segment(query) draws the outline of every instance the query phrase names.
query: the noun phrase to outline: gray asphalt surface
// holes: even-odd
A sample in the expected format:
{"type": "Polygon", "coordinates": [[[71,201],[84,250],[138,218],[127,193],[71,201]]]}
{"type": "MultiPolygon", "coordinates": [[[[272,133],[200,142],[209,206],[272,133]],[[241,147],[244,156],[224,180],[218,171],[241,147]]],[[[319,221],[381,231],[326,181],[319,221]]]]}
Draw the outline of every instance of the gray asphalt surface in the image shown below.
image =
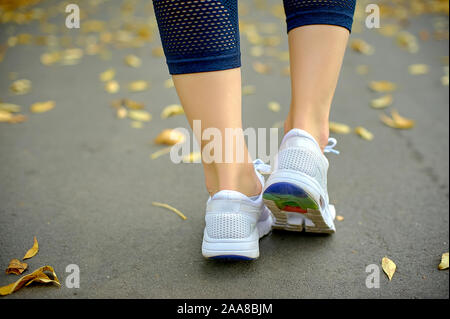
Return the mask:
{"type": "MultiPolygon", "coordinates": [[[[28,260],[30,271],[47,264],[53,266],[63,285],[60,289],[41,285],[24,288],[7,298],[449,298],[449,272],[437,270],[441,254],[449,251],[449,88],[441,85],[440,78],[443,74],[442,56],[448,56],[448,40],[421,41],[419,53],[411,54],[399,48],[392,38],[384,37],[373,30],[363,29],[361,33],[352,34],[353,39],[362,37],[375,47],[375,55],[367,56],[348,50],[333,104],[331,119],[354,127],[360,125],[373,132],[375,139],[369,143],[354,134],[337,135],[339,156],[331,154],[328,182],[331,200],[344,220],[336,223],[337,234],[325,236],[275,231],[260,241],[261,258],[253,262],[226,263],[203,260],[201,250],[206,194],[201,164],[173,164],[167,155],[151,161],[149,155],[160,148],[150,142],[164,128],[189,125],[182,115],[161,121],[159,114],[166,105],[179,102],[174,89],[165,89],[163,83],[169,77],[164,59],[151,56],[151,48],[159,46],[159,38],[143,48],[112,50],[112,60],[103,60],[95,56],[84,56],[80,64],[72,66],[43,66],[38,59],[44,48],[32,45],[17,46],[8,50],[0,67],[0,99],[22,105],[29,120],[19,124],[0,123],[0,268],[5,269],[11,258],[20,258],[32,245],[33,236],[37,236],[40,246],[39,254],[28,260]],[[378,118],[380,111],[368,107],[369,100],[378,96],[367,88],[369,80],[391,80],[398,84],[394,106],[403,115],[416,120],[416,127],[410,130],[394,130],[383,125],[378,118]],[[118,120],[110,106],[111,99],[126,97],[145,102],[154,119],[139,129],[132,128],[129,120],[118,120]],[[380,272],[380,289],[366,288],[366,265],[380,264],[384,255],[396,262],[397,270],[391,282],[380,272]],[[110,67],[116,68],[121,91],[113,96],[104,91],[97,75],[110,67]],[[32,93],[16,96],[9,92],[9,72],[15,72],[33,82],[32,93]],[[66,268],[70,263],[80,266],[80,289],[70,289],[65,286],[66,268]],[[27,108],[32,102],[50,100],[57,102],[54,109],[44,114],[31,114],[27,108]],[[151,89],[141,93],[127,93],[126,82],[139,79],[151,80],[151,89]],[[431,70],[427,75],[411,76],[406,69],[413,63],[427,63],[431,70]],[[142,57],[143,67],[133,69],[123,64],[123,57],[131,52],[142,57]],[[151,205],[152,201],[164,202],[180,209],[188,218],[184,221],[172,212],[151,205]],[[365,63],[371,68],[368,75],[356,74],[355,67],[365,63]]],[[[256,94],[242,98],[245,127],[270,127],[287,115],[290,96],[289,80],[278,71],[287,64],[270,57],[258,58],[250,56],[250,43],[242,39],[243,83],[256,86],[256,94]],[[275,70],[269,75],[258,74],[250,67],[254,60],[269,62],[275,70]],[[278,114],[268,111],[267,102],[280,101],[283,109],[278,114]]],[[[421,16],[412,20],[408,30],[415,34],[424,29],[432,31],[434,16],[421,16]]],[[[265,11],[253,9],[244,18],[249,21],[280,22],[265,11]]],[[[38,32],[31,26],[22,26],[12,30],[1,27],[0,42],[5,42],[10,32],[38,32]]],[[[14,275],[0,274],[0,287],[16,280],[14,275]]],[[[284,24],[280,23],[278,32],[284,39],[279,49],[287,50],[284,24]]]]}

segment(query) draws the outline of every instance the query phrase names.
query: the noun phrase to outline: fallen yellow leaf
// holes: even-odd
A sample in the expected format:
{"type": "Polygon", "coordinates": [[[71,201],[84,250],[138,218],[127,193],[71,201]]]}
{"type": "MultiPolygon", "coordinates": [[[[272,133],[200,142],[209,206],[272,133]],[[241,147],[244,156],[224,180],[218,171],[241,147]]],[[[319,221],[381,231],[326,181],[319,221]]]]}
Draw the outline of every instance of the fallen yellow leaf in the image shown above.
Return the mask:
{"type": "Polygon", "coordinates": [[[146,122],[150,121],[152,117],[151,114],[146,111],[142,110],[130,110],[128,113],[128,117],[132,119],[132,120],[146,122]]]}
{"type": "Polygon", "coordinates": [[[187,163],[189,163],[200,162],[201,158],[201,153],[199,152],[191,152],[191,153],[187,155],[182,158],[182,162],[187,163]]]}
{"type": "Polygon", "coordinates": [[[133,92],[138,92],[146,90],[149,88],[149,84],[147,81],[141,80],[137,80],[139,81],[134,81],[130,83],[129,84],[129,90],[133,92]]]}
{"type": "Polygon", "coordinates": [[[152,160],[157,158],[161,156],[170,152],[172,147],[173,146],[169,146],[169,147],[164,148],[155,152],[150,155],[150,157],[152,160]]]}
{"type": "Polygon", "coordinates": [[[383,96],[372,100],[370,104],[371,107],[376,108],[385,108],[389,106],[393,103],[393,96],[390,94],[388,94],[383,96]]]}
{"type": "Polygon", "coordinates": [[[145,105],[143,103],[139,102],[129,99],[123,99],[122,102],[123,105],[130,109],[134,109],[136,110],[143,109],[145,105]]]}
{"type": "Polygon", "coordinates": [[[344,219],[344,217],[340,215],[337,215],[336,218],[337,221],[343,221],[344,219]]]}
{"type": "Polygon", "coordinates": [[[26,79],[21,79],[13,82],[10,87],[11,91],[17,94],[24,94],[28,93],[31,89],[31,81],[26,79]]]}
{"type": "Polygon", "coordinates": [[[15,113],[20,112],[20,108],[22,108],[18,105],[9,103],[0,103],[0,111],[3,111],[11,113],[15,113]]]}
{"type": "Polygon", "coordinates": [[[156,202],[152,202],[152,205],[155,206],[166,208],[174,212],[178,215],[184,220],[185,220],[188,218],[177,209],[167,204],[156,202]]]}
{"type": "Polygon", "coordinates": [[[420,75],[428,73],[429,70],[428,65],[424,64],[413,64],[408,67],[408,69],[409,73],[413,75],[420,75]]]}
{"type": "Polygon", "coordinates": [[[56,284],[60,287],[60,283],[53,268],[50,266],[43,266],[34,271],[30,274],[24,276],[20,278],[15,282],[5,286],[0,287],[0,296],[8,295],[15,292],[21,288],[25,285],[29,285],[32,282],[50,283],[51,282],[56,284]],[[54,278],[52,279],[47,276],[44,272],[45,271],[51,272],[54,278]]]}
{"type": "Polygon", "coordinates": [[[102,82],[107,82],[113,80],[115,76],[115,70],[112,68],[109,69],[101,73],[99,77],[102,82]]]}
{"type": "Polygon", "coordinates": [[[172,104],[167,106],[162,110],[161,117],[163,119],[165,119],[169,117],[177,115],[184,114],[184,110],[181,105],[176,104],[172,104]]]}
{"type": "Polygon", "coordinates": [[[159,144],[174,145],[178,143],[182,143],[185,139],[185,135],[180,132],[176,130],[172,129],[165,129],[155,138],[154,143],[159,144]]]}
{"type": "Polygon", "coordinates": [[[271,68],[269,65],[261,62],[254,62],[253,64],[253,68],[257,73],[264,74],[268,74],[270,72],[271,68]]]}
{"type": "Polygon", "coordinates": [[[36,113],[41,113],[46,112],[54,108],[55,104],[55,102],[53,101],[48,101],[44,102],[38,102],[31,105],[30,110],[31,112],[36,113]]]}
{"type": "Polygon", "coordinates": [[[371,81],[369,84],[370,89],[371,89],[376,92],[391,92],[395,90],[396,90],[397,87],[395,83],[388,81],[371,81]]]}
{"type": "Polygon", "coordinates": [[[0,122],[9,122],[13,117],[13,115],[9,112],[1,110],[0,111],[0,122]]]}
{"type": "Polygon", "coordinates": [[[382,260],[382,268],[384,272],[385,272],[389,279],[390,280],[391,280],[396,270],[396,265],[393,261],[386,257],[385,256],[382,260]]]}
{"type": "Polygon", "coordinates": [[[281,107],[279,103],[277,102],[271,101],[273,102],[269,102],[268,105],[269,110],[271,110],[273,112],[279,112],[281,109],[281,107]]]}
{"type": "Polygon", "coordinates": [[[380,117],[381,121],[386,125],[393,128],[400,129],[409,129],[415,126],[415,121],[410,119],[405,118],[399,115],[399,114],[396,110],[392,110],[391,113],[392,118],[387,116],[386,114],[381,114],[380,117]]]}
{"type": "Polygon", "coordinates": [[[36,255],[39,249],[38,241],[37,240],[35,235],[34,238],[34,243],[32,247],[32,248],[29,249],[23,258],[23,260],[31,258],[36,255]]]}
{"type": "Polygon", "coordinates": [[[27,268],[28,267],[27,263],[23,263],[17,259],[12,259],[9,264],[9,265],[6,270],[5,269],[6,274],[14,274],[19,275],[24,272],[27,268]]]}
{"type": "Polygon", "coordinates": [[[136,68],[141,66],[142,63],[140,58],[135,55],[131,54],[125,57],[125,63],[129,66],[136,68]]]}
{"type": "Polygon", "coordinates": [[[374,52],[374,48],[369,44],[363,40],[361,39],[355,39],[351,41],[350,46],[354,51],[367,55],[372,55],[374,52]]]}
{"type": "Polygon", "coordinates": [[[372,133],[363,127],[359,126],[355,128],[355,133],[359,135],[362,138],[369,141],[373,140],[374,137],[372,133]]]}
{"type": "Polygon", "coordinates": [[[330,132],[340,134],[347,134],[351,132],[351,128],[348,125],[340,123],[330,121],[329,124],[329,128],[330,132]]]}
{"type": "Polygon", "coordinates": [[[439,270],[449,269],[449,252],[445,252],[447,253],[442,254],[441,261],[438,267],[439,270]]]}
{"type": "Polygon", "coordinates": [[[109,93],[113,94],[118,92],[120,88],[120,86],[118,82],[114,80],[109,80],[111,81],[106,82],[105,86],[105,90],[109,93]]]}

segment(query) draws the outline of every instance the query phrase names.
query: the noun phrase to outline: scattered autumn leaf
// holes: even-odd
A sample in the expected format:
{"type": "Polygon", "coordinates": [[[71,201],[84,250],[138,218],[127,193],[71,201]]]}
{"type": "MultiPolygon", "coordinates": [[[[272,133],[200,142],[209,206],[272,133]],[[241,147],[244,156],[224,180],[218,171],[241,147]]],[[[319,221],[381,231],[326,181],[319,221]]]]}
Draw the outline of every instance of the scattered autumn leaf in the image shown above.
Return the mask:
{"type": "Polygon", "coordinates": [[[199,152],[191,152],[191,153],[187,155],[182,158],[182,162],[187,163],[196,163],[201,161],[201,153],[199,152]]]}
{"type": "Polygon", "coordinates": [[[27,263],[24,263],[17,259],[12,259],[9,264],[9,265],[6,270],[6,274],[12,274],[19,275],[23,273],[27,268],[28,267],[27,263]]]}
{"type": "Polygon", "coordinates": [[[397,87],[395,83],[388,81],[371,81],[369,84],[369,88],[374,91],[377,92],[391,92],[395,90],[396,90],[397,87]]]}
{"type": "Polygon", "coordinates": [[[273,112],[279,112],[281,109],[281,107],[279,103],[277,102],[271,101],[273,102],[269,102],[268,105],[269,110],[271,110],[273,112]]]}
{"type": "Polygon", "coordinates": [[[415,121],[410,119],[405,118],[399,115],[399,114],[396,110],[392,110],[391,113],[391,117],[390,117],[385,114],[381,114],[380,117],[381,121],[386,125],[393,128],[400,129],[409,129],[415,126],[415,121]]]}
{"type": "Polygon", "coordinates": [[[344,219],[344,217],[340,215],[337,215],[336,218],[337,221],[343,221],[344,219]]]}
{"type": "Polygon", "coordinates": [[[0,287],[0,296],[8,295],[15,292],[20,289],[24,286],[28,286],[32,282],[50,283],[54,283],[60,286],[60,283],[53,268],[50,266],[44,266],[39,268],[31,273],[20,278],[15,282],[5,286],[0,287]],[[52,273],[53,279],[49,278],[44,272],[46,271],[52,273]]]}
{"type": "Polygon", "coordinates": [[[119,107],[116,112],[116,114],[117,118],[121,119],[126,118],[128,114],[128,110],[124,107],[119,107]]]}
{"type": "Polygon", "coordinates": [[[252,66],[253,66],[254,71],[261,74],[268,74],[270,72],[271,68],[269,65],[261,62],[254,62],[252,66]]]}
{"type": "Polygon", "coordinates": [[[115,76],[115,69],[111,68],[101,73],[99,77],[102,82],[107,82],[113,80],[115,76]]]}
{"type": "Polygon", "coordinates": [[[46,112],[54,108],[55,104],[55,102],[53,101],[48,101],[44,102],[40,102],[34,103],[30,106],[30,111],[34,113],[41,113],[46,112]]]}
{"type": "Polygon", "coordinates": [[[412,33],[405,31],[401,31],[401,32],[397,34],[396,41],[398,45],[406,50],[411,53],[416,53],[419,49],[419,47],[417,39],[412,33]]]}
{"type": "Polygon", "coordinates": [[[408,69],[409,73],[413,75],[422,75],[428,73],[429,69],[428,65],[424,64],[413,64],[408,67],[408,69]]]}
{"type": "Polygon", "coordinates": [[[351,132],[351,128],[348,125],[340,123],[330,121],[329,124],[329,128],[330,132],[340,134],[347,134],[351,132]]]}
{"type": "Polygon", "coordinates": [[[390,94],[388,94],[383,96],[372,100],[370,104],[371,107],[376,108],[385,108],[389,106],[393,103],[393,96],[390,94]]]}
{"type": "Polygon", "coordinates": [[[123,105],[130,109],[139,110],[139,109],[143,109],[145,106],[142,102],[138,102],[130,99],[123,99],[122,102],[123,105]]]}
{"type": "Polygon", "coordinates": [[[14,93],[19,95],[28,93],[31,89],[31,81],[26,79],[21,79],[15,81],[11,84],[10,89],[14,93]]]}
{"type": "Polygon", "coordinates": [[[242,95],[251,95],[255,93],[256,89],[257,88],[253,85],[245,85],[244,87],[243,85],[242,91],[242,95]]]}
{"type": "Polygon", "coordinates": [[[389,280],[391,280],[396,270],[396,265],[393,261],[386,257],[383,257],[382,262],[382,268],[383,270],[386,274],[388,276],[389,280]]]}
{"type": "Polygon", "coordinates": [[[188,218],[177,209],[167,204],[158,202],[152,202],[153,207],[154,206],[166,208],[174,212],[178,215],[184,220],[185,220],[188,218]]]}
{"type": "Polygon", "coordinates": [[[167,106],[166,106],[161,113],[161,118],[164,119],[165,119],[172,116],[184,114],[184,110],[181,105],[177,104],[172,104],[167,106]]]}
{"type": "Polygon", "coordinates": [[[182,143],[185,139],[185,135],[180,132],[176,130],[172,129],[165,129],[155,138],[154,143],[159,144],[174,145],[178,143],[182,143]]]}
{"type": "Polygon", "coordinates": [[[149,84],[147,81],[141,80],[137,80],[139,81],[134,81],[130,83],[129,84],[129,90],[133,92],[138,92],[147,90],[149,88],[149,84]]]}
{"type": "Polygon", "coordinates": [[[31,258],[36,255],[39,249],[38,241],[37,240],[36,236],[34,236],[34,243],[32,247],[28,250],[23,258],[23,260],[31,258]]]}
{"type": "Polygon", "coordinates": [[[439,270],[444,270],[449,268],[449,252],[445,252],[447,253],[442,254],[441,261],[438,267],[439,270]]]}
{"type": "Polygon", "coordinates": [[[150,113],[146,111],[142,110],[130,110],[128,113],[128,117],[133,120],[137,121],[146,122],[150,121],[152,117],[150,113]]]}
{"type": "Polygon", "coordinates": [[[372,133],[363,127],[361,126],[359,126],[355,128],[355,133],[361,137],[362,138],[369,141],[373,140],[374,137],[372,133]]]}
{"type": "Polygon", "coordinates": [[[10,103],[0,103],[0,111],[8,112],[11,113],[15,113],[20,112],[20,108],[22,108],[18,105],[10,103]]]}
{"type": "Polygon", "coordinates": [[[367,55],[371,55],[374,53],[374,49],[373,46],[372,46],[365,41],[361,39],[353,39],[350,43],[350,48],[357,52],[367,55]]]}
{"type": "Polygon", "coordinates": [[[111,81],[106,82],[105,86],[105,90],[109,93],[113,94],[118,92],[120,88],[120,86],[118,82],[114,80],[109,80],[111,81]]]}
{"type": "Polygon", "coordinates": [[[141,59],[137,56],[132,54],[125,56],[125,63],[129,66],[136,68],[140,67],[142,63],[141,59]]]}
{"type": "Polygon", "coordinates": [[[157,158],[161,156],[170,152],[172,147],[173,146],[169,146],[169,147],[164,148],[155,152],[150,155],[150,157],[152,160],[157,158]]]}

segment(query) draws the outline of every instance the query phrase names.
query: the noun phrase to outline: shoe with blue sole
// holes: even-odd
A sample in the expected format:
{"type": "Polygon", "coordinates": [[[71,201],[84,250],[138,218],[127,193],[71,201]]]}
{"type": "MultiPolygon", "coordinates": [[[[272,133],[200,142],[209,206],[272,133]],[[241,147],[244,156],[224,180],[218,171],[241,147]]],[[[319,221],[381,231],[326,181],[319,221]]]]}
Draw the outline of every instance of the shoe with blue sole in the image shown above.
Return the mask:
{"type": "MultiPolygon", "coordinates": [[[[253,260],[259,257],[259,240],[271,231],[273,223],[273,218],[271,212],[264,204],[262,194],[250,198],[240,192],[229,190],[222,190],[208,199],[205,218],[206,226],[204,232],[202,247],[202,252],[203,256],[209,259],[237,260],[253,260]]],[[[254,163],[256,173],[261,182],[263,188],[264,186],[264,179],[259,170],[267,170],[267,165],[257,159],[254,163]]]]}
{"type": "MultiPolygon", "coordinates": [[[[316,233],[334,233],[336,229],[334,223],[336,214],[334,206],[330,204],[327,189],[327,173],[329,164],[327,159],[322,152],[318,143],[308,132],[298,129],[293,129],[286,134],[281,144],[274,166],[274,170],[266,182],[263,194],[264,201],[275,217],[275,222],[273,228],[291,231],[302,231],[316,233]]],[[[331,145],[326,146],[324,152],[339,153],[333,149],[337,140],[330,138],[331,145]]]]}

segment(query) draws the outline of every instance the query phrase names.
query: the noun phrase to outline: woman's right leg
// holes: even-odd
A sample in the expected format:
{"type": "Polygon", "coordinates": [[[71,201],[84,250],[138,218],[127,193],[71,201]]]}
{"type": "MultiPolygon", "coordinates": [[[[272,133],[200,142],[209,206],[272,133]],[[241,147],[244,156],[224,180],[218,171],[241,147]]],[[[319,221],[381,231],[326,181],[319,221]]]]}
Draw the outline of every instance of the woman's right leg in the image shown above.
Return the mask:
{"type": "MultiPolygon", "coordinates": [[[[253,259],[259,256],[259,238],[270,231],[272,223],[270,212],[264,206],[261,193],[263,178],[255,172],[255,167],[251,161],[244,141],[241,148],[238,143],[243,141],[241,114],[241,84],[239,38],[237,7],[237,0],[192,0],[186,1],[164,0],[154,0],[153,3],[163,46],[170,72],[173,78],[177,92],[191,126],[194,120],[201,120],[202,134],[208,127],[220,133],[222,140],[222,155],[220,159],[211,163],[203,163],[207,188],[211,196],[207,203],[205,220],[206,222],[201,253],[208,258],[220,258],[253,259]],[[228,163],[223,163],[226,149],[243,154],[243,162],[236,157],[228,163]],[[225,138],[227,129],[237,129],[239,133],[233,141],[229,141],[225,138]]],[[[206,144],[201,135],[196,137],[203,150],[206,144]]]]}

